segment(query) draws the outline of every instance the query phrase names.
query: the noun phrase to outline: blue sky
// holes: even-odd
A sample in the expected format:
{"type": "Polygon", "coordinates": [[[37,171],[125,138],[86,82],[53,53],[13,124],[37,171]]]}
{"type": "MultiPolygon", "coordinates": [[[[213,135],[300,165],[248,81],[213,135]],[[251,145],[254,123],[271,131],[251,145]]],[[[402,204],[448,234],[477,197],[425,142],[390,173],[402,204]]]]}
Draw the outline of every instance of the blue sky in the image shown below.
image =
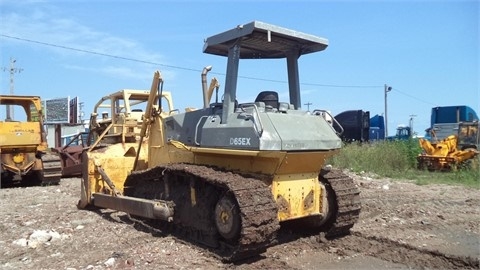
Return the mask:
{"type": "MultiPolygon", "coordinates": [[[[393,133],[397,125],[408,124],[410,116],[414,115],[414,129],[421,134],[429,125],[431,108],[436,106],[469,105],[480,114],[479,67],[479,1],[223,1],[96,1],[0,0],[0,51],[2,68],[9,68],[11,56],[16,59],[15,66],[23,70],[15,75],[15,94],[28,95],[39,95],[44,99],[78,96],[84,104],[84,111],[87,119],[95,103],[103,96],[124,88],[149,89],[154,70],[161,70],[165,83],[164,89],[172,91],[175,108],[202,107],[200,71],[207,65],[213,65],[213,70],[208,76],[216,76],[223,86],[225,79],[226,58],[202,53],[204,39],[242,24],[257,20],[319,36],[330,40],[326,51],[302,56],[299,63],[301,82],[301,104],[311,103],[310,110],[319,108],[330,110],[334,116],[342,111],[361,109],[370,111],[371,116],[384,113],[384,84],[392,86],[393,90],[388,93],[388,120],[389,134],[393,133]]],[[[242,61],[238,72],[244,78],[238,79],[238,102],[251,102],[261,90],[277,90],[281,98],[287,99],[287,84],[270,80],[286,81],[286,64],[279,60],[262,61],[242,61]],[[253,80],[245,77],[252,77],[267,80],[253,80]]],[[[0,83],[0,92],[8,95],[10,87],[10,73],[2,69],[0,83]]],[[[5,112],[0,112],[0,118],[5,118],[5,112]]]]}

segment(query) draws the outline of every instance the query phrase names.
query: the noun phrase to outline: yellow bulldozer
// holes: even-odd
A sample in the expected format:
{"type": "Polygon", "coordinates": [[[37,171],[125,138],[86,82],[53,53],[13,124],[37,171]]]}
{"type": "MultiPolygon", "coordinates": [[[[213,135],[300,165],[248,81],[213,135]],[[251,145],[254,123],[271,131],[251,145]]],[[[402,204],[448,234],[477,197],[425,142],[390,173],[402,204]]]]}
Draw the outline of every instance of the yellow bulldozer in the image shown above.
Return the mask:
{"type": "MultiPolygon", "coordinates": [[[[94,106],[89,122],[88,131],[77,134],[69,143],[63,146],[51,149],[61,157],[64,177],[73,177],[82,175],[82,162],[81,157],[83,152],[103,148],[107,145],[126,145],[135,144],[139,139],[139,134],[143,120],[143,110],[147,103],[150,91],[137,89],[122,89],[102,97],[94,106]]],[[[169,113],[177,112],[173,108],[172,98],[170,92],[162,91],[162,97],[170,108],[169,113]]]]}
{"type": "Polygon", "coordinates": [[[39,185],[58,184],[61,179],[61,171],[62,169],[59,157],[49,151],[47,143],[46,134],[44,126],[41,101],[40,97],[36,96],[0,95],[0,108],[6,110],[6,119],[0,122],[0,151],[1,163],[0,170],[1,186],[5,187],[15,185],[39,185]],[[15,118],[13,114],[16,110],[17,114],[15,118]]]}
{"type": "MultiPolygon", "coordinates": [[[[145,108],[139,133],[132,134],[132,140],[123,139],[117,143],[97,143],[103,147],[90,148],[82,156],[83,170],[79,208],[96,207],[120,210],[167,229],[171,229],[215,253],[224,260],[231,261],[259,254],[276,241],[276,236],[281,224],[294,225],[298,231],[324,232],[326,238],[347,235],[358,219],[361,207],[358,189],[352,178],[338,170],[325,166],[326,160],[340,150],[342,143],[332,126],[323,118],[301,109],[298,57],[323,50],[329,45],[327,39],[261,22],[255,21],[210,37],[205,41],[204,52],[228,58],[224,91],[219,101],[218,94],[219,85],[216,79],[207,87],[207,73],[212,67],[206,67],[202,73],[203,108],[179,112],[172,109],[172,103],[162,101],[164,82],[159,71],[155,72],[147,104],[145,108]],[[280,101],[277,91],[260,91],[256,99],[241,104],[237,100],[237,82],[240,59],[286,59],[288,78],[289,101],[280,101]],[[215,101],[211,102],[213,89],[217,91],[215,101]]],[[[125,136],[126,128],[121,126],[121,137],[125,136]]],[[[107,134],[108,127],[101,134],[107,134]]]]}
{"type": "MultiPolygon", "coordinates": [[[[421,138],[418,140],[423,151],[417,158],[418,168],[421,169],[427,169],[431,171],[447,171],[456,170],[458,167],[467,162],[472,161],[476,164],[475,160],[479,154],[480,141],[479,128],[479,122],[460,122],[458,126],[458,133],[432,143],[425,139],[421,138]]],[[[433,139],[437,139],[434,135],[433,139]]]]}

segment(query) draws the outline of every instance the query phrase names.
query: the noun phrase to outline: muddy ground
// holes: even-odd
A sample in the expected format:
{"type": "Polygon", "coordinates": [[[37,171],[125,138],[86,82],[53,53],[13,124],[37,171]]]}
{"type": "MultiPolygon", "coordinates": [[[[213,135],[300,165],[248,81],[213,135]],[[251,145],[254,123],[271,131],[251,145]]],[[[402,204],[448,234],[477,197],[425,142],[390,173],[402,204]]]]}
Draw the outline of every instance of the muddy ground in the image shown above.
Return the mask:
{"type": "Polygon", "coordinates": [[[56,186],[0,189],[0,269],[226,269],[469,269],[479,269],[480,249],[480,190],[454,186],[436,185],[419,186],[407,181],[384,179],[374,179],[359,175],[351,175],[361,190],[362,210],[359,222],[353,227],[351,235],[335,240],[327,240],[316,235],[304,236],[284,227],[280,232],[278,244],[269,248],[261,256],[237,263],[224,263],[202,248],[133,221],[126,214],[110,210],[79,210],[75,207],[79,197],[80,186],[79,178],[65,178],[56,186]]]}

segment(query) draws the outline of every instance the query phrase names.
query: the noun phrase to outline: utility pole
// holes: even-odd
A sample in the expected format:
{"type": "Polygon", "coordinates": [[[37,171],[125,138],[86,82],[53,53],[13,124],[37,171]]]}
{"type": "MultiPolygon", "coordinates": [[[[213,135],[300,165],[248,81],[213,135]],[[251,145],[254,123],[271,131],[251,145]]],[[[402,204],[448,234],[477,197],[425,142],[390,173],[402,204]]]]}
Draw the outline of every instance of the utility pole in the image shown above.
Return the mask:
{"type": "MultiPolygon", "coordinates": [[[[13,95],[14,93],[15,86],[14,83],[14,74],[18,72],[19,73],[24,70],[21,68],[16,68],[15,65],[16,59],[15,59],[11,57],[10,60],[10,68],[3,67],[3,71],[7,71],[8,70],[10,74],[10,95],[13,95]]],[[[10,121],[14,119],[14,113],[13,106],[11,109],[10,105],[7,105],[6,108],[6,121],[10,121]]]]}
{"type": "Polygon", "coordinates": [[[310,105],[314,105],[313,104],[309,102],[307,103],[303,104],[307,106],[307,110],[309,113],[310,110],[309,109],[310,105]]]}
{"type": "Polygon", "coordinates": [[[385,138],[387,138],[388,134],[388,124],[387,101],[387,93],[391,91],[392,89],[393,88],[389,86],[388,87],[386,83],[384,86],[384,96],[385,114],[385,138]]]}

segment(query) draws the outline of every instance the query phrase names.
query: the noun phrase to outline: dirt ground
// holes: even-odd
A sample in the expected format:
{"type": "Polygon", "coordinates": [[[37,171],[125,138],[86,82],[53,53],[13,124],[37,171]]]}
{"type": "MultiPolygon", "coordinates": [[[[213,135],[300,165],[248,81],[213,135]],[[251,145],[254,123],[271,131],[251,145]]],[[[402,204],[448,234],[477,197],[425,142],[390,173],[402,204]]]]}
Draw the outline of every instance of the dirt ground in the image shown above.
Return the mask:
{"type": "Polygon", "coordinates": [[[352,175],[361,190],[362,210],[359,222],[353,227],[351,235],[336,240],[327,240],[317,235],[306,236],[285,228],[280,231],[278,244],[269,248],[261,256],[237,263],[224,263],[202,248],[133,221],[124,213],[108,210],[78,210],[75,205],[79,198],[80,178],[65,178],[56,186],[0,189],[0,269],[197,269],[479,269],[480,251],[480,190],[461,187],[438,185],[419,186],[409,182],[386,179],[373,179],[364,175],[352,175]]]}

